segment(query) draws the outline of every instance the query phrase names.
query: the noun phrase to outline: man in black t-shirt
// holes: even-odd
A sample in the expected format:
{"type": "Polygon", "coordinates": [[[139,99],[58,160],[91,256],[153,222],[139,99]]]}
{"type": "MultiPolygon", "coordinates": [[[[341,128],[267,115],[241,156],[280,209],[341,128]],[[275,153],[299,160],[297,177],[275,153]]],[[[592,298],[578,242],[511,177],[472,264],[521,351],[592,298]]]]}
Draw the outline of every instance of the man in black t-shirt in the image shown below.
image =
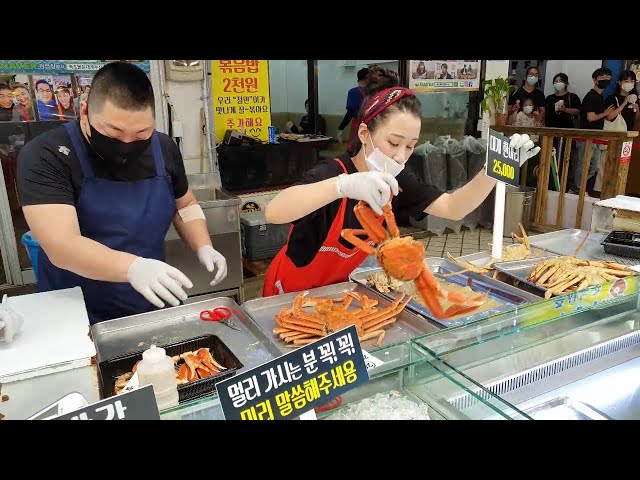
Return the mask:
{"type": "MultiPolygon", "coordinates": [[[[604,119],[614,109],[611,107],[605,109],[605,100],[601,93],[608,87],[611,81],[611,71],[605,67],[596,69],[592,74],[593,87],[583,98],[580,110],[580,125],[582,129],[602,130],[604,125],[604,119]]],[[[601,151],[598,145],[592,144],[592,154],[588,171],[587,180],[587,193],[592,194],[600,159],[601,151]]],[[[585,141],[577,141],[577,154],[572,193],[578,193],[580,188],[582,176],[582,171],[585,149],[585,141]]]]}
{"type": "Polygon", "coordinates": [[[181,156],[176,146],[168,136],[155,131],[154,94],[148,76],[134,64],[114,61],[101,68],[94,76],[90,96],[80,104],[80,121],[68,122],[33,139],[21,150],[18,160],[18,187],[25,218],[40,247],[37,277],[40,292],[81,286],[91,324],[164,307],[165,302],[175,306],[188,297],[183,288],[192,288],[192,283],[184,274],[164,262],[164,240],[171,224],[197,254],[199,261],[211,272],[217,267],[212,285],[222,280],[226,274],[226,260],[212,246],[204,215],[188,185],[181,156]]]}

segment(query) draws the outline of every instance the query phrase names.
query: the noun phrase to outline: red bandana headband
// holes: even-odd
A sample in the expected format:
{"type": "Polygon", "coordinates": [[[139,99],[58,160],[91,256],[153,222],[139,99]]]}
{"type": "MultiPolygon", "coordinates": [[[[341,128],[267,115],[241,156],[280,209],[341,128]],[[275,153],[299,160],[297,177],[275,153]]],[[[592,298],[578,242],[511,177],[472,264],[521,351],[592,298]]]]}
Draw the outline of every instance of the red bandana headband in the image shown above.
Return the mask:
{"type": "Polygon", "coordinates": [[[388,107],[402,98],[408,96],[416,97],[413,91],[407,88],[398,86],[396,87],[388,88],[377,93],[370,100],[364,113],[362,122],[368,124],[371,120],[388,107]]]}

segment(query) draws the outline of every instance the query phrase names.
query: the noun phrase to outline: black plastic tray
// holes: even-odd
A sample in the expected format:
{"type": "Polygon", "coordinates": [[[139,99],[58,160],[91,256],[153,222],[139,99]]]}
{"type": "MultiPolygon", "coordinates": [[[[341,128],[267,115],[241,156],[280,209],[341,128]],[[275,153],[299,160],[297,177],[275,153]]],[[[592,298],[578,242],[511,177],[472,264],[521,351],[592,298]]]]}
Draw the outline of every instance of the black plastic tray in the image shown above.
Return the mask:
{"type": "MultiPolygon", "coordinates": [[[[171,357],[190,351],[195,351],[201,348],[209,348],[215,360],[227,369],[217,374],[178,386],[179,401],[180,403],[209,394],[216,391],[216,383],[234,375],[243,365],[227,346],[216,335],[206,335],[173,344],[165,345],[158,345],[166,350],[167,355],[171,357]]],[[[118,376],[131,371],[135,363],[142,358],[142,351],[104,361],[99,364],[100,377],[103,399],[114,395],[115,382],[118,376]]]]}
{"type": "Polygon", "coordinates": [[[605,253],[619,256],[635,258],[640,258],[640,233],[621,231],[611,231],[602,243],[605,253]]]}

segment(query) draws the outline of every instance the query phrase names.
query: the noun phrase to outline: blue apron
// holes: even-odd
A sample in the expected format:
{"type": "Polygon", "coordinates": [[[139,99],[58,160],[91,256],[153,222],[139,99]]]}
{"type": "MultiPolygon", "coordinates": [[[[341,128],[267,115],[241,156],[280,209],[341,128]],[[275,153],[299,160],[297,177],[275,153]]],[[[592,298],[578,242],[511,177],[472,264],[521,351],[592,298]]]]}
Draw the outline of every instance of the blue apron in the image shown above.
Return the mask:
{"type": "MultiPolygon", "coordinates": [[[[158,136],[154,131],[151,143],[156,172],[156,177],[138,181],[113,181],[95,177],[84,140],[77,121],[65,124],[84,175],[81,191],[76,207],[81,234],[112,249],[143,257],[164,261],[164,240],[176,212],[176,203],[170,178],[167,174],[158,136]]],[[[99,281],[85,278],[66,270],[58,268],[51,263],[44,251],[40,249],[38,260],[38,291],[48,291],[78,286],[82,289],[91,324],[115,318],[147,312],[156,308],[129,284],[99,281]]]]}

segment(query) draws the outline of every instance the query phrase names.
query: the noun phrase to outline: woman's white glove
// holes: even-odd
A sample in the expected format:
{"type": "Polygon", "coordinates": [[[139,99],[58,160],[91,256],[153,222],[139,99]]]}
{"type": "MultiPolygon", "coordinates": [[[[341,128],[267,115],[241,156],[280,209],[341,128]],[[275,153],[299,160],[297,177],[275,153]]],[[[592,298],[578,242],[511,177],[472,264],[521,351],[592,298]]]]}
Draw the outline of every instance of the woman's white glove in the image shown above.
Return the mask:
{"type": "Polygon", "coordinates": [[[227,263],[225,257],[217,251],[210,245],[204,245],[198,249],[197,255],[200,262],[209,272],[213,272],[215,267],[216,271],[214,278],[210,283],[211,287],[221,282],[227,275],[227,263]]]}
{"type": "Polygon", "coordinates": [[[163,308],[165,305],[162,300],[173,306],[177,306],[188,297],[183,288],[192,288],[193,284],[184,274],[177,269],[161,261],[141,257],[137,257],[129,267],[128,272],[128,279],[133,288],[141,294],[151,303],[159,308],[163,308]]]}
{"type": "Polygon", "coordinates": [[[530,140],[529,135],[525,134],[520,135],[516,133],[510,137],[510,148],[518,148],[519,152],[520,166],[521,166],[530,158],[536,155],[540,151],[540,147],[534,147],[534,142],[530,140]]]}
{"type": "Polygon", "coordinates": [[[0,305],[0,341],[10,343],[21,328],[23,324],[23,319],[19,314],[9,307],[6,304],[7,295],[4,296],[0,305]]]}
{"type": "Polygon", "coordinates": [[[390,201],[391,193],[396,196],[399,191],[398,183],[395,177],[388,173],[372,171],[349,174],[343,174],[339,175],[337,183],[337,190],[340,198],[346,197],[352,199],[365,201],[378,215],[382,215],[382,207],[390,201]]]}

